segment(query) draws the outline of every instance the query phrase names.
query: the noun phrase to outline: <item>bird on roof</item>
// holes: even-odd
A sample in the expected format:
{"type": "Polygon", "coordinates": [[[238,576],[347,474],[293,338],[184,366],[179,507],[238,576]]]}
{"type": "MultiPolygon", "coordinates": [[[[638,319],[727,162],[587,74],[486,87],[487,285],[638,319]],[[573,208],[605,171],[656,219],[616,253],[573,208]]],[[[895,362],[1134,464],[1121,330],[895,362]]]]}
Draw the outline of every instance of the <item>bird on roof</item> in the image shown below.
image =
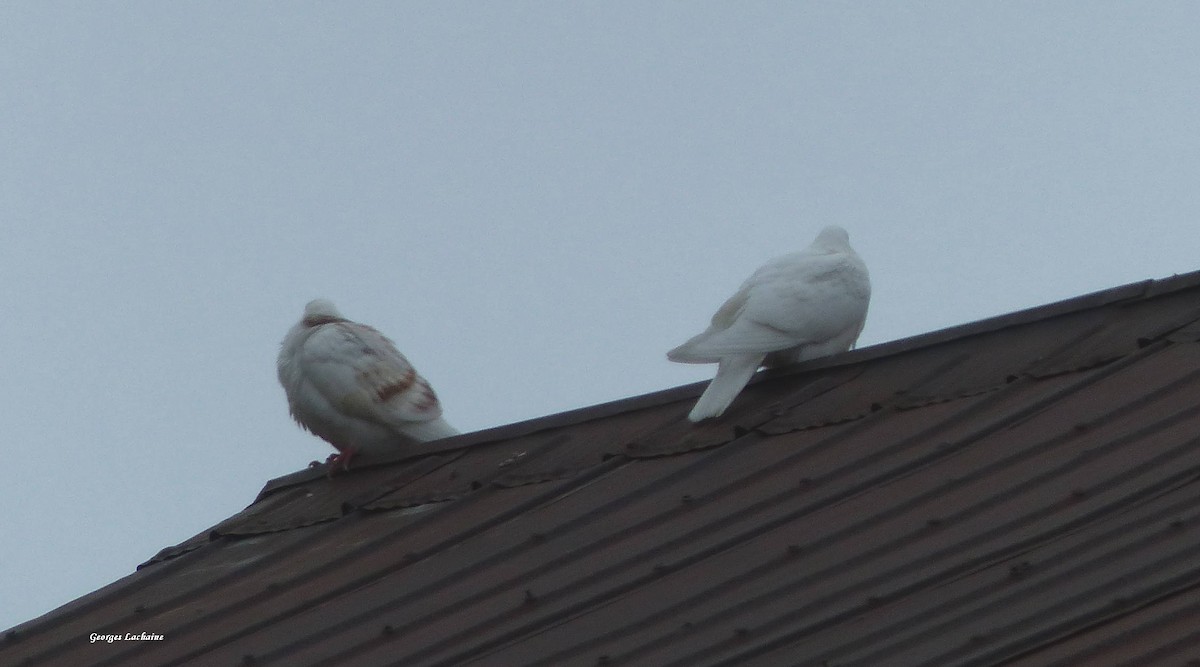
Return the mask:
{"type": "Polygon", "coordinates": [[[870,280],[865,264],[850,246],[848,233],[838,225],[824,228],[809,247],[771,260],[755,271],[715,313],[708,329],[667,353],[669,360],[684,363],[718,363],[717,373],[688,416],[694,422],[722,415],[761,365],[777,366],[821,357],[851,349],[864,325],[870,297],[870,280]]]}
{"type": "Polygon", "coordinates": [[[316,299],[306,305],[302,318],[289,331],[283,340],[277,361],[278,378],[286,393],[291,415],[305,429],[330,443],[339,452],[330,456],[331,471],[337,468],[347,469],[351,459],[358,453],[395,451],[408,444],[425,442],[454,435],[459,432],[442,418],[442,407],[431,386],[396,348],[393,342],[372,327],[345,319],[330,300],[316,299]]]}

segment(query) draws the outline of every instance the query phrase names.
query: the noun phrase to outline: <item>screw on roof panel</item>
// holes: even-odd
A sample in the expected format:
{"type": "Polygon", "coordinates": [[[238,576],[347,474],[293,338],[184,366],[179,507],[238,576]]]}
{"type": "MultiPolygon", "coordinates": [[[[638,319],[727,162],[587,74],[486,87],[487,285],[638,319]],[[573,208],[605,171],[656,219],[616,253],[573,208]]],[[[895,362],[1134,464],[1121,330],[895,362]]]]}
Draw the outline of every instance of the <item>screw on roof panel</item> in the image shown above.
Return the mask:
{"type": "Polygon", "coordinates": [[[524,591],[524,604],[530,605],[536,603],[538,598],[529,588],[524,591]]]}

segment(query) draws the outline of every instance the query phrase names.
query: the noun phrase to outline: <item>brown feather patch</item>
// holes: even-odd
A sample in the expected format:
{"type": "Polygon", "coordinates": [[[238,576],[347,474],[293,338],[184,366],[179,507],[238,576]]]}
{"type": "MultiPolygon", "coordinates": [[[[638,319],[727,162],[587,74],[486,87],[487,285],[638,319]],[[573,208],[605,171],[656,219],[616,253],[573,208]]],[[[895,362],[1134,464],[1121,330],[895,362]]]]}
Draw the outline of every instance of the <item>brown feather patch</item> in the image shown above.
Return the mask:
{"type": "Polygon", "coordinates": [[[347,320],[340,317],[328,315],[315,315],[306,317],[303,321],[304,326],[311,328],[322,325],[342,322],[346,322],[347,320]]]}
{"type": "Polygon", "coordinates": [[[417,403],[416,406],[419,410],[425,411],[431,409],[437,405],[438,401],[436,394],[431,387],[426,381],[422,380],[422,400],[417,403]]]}
{"type": "Polygon", "coordinates": [[[416,378],[415,370],[409,368],[399,380],[383,385],[376,390],[376,394],[379,400],[385,403],[393,397],[403,393],[409,389],[413,384],[416,378]]]}

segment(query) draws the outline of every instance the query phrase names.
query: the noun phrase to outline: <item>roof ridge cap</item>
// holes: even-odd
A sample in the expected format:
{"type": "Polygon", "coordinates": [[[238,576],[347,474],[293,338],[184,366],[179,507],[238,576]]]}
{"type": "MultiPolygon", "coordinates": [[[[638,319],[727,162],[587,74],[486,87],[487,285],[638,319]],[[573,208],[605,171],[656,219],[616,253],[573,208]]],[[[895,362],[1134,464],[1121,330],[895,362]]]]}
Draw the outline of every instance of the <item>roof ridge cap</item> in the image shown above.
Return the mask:
{"type": "MultiPolygon", "coordinates": [[[[1144,300],[1200,286],[1200,270],[1159,279],[1147,279],[911,336],[797,364],[786,375],[860,363],[983,334],[1097,308],[1120,302],[1144,300]]],[[[529,435],[540,431],[568,426],[632,411],[651,408],[697,396],[709,382],[705,380],[482,429],[423,444],[417,454],[409,449],[394,456],[376,459],[372,464],[382,465],[529,435]]],[[[325,474],[323,465],[294,472],[269,480],[260,492],[256,502],[268,494],[293,485],[307,482],[325,474]]],[[[779,373],[760,373],[751,382],[758,382],[768,376],[779,377],[779,373]]]]}

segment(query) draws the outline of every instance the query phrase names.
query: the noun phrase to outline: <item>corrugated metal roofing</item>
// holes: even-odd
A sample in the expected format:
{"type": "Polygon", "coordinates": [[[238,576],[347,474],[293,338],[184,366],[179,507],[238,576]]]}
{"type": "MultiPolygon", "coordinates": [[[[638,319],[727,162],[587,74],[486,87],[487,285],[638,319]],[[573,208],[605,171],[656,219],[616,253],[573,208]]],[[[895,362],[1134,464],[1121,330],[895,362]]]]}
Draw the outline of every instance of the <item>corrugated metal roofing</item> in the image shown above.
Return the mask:
{"type": "Polygon", "coordinates": [[[692,426],[685,417],[702,383],[434,443],[417,456],[378,463],[330,480],[312,469],[272,481],[246,510],[178,546],[164,549],[133,575],[8,632],[0,643],[0,663],[8,665],[737,665],[1177,665],[1200,659],[1200,280],[1199,273],[1142,283],[760,375],[721,420],[692,426]],[[88,642],[89,634],[160,633],[162,641],[88,642]]]}

